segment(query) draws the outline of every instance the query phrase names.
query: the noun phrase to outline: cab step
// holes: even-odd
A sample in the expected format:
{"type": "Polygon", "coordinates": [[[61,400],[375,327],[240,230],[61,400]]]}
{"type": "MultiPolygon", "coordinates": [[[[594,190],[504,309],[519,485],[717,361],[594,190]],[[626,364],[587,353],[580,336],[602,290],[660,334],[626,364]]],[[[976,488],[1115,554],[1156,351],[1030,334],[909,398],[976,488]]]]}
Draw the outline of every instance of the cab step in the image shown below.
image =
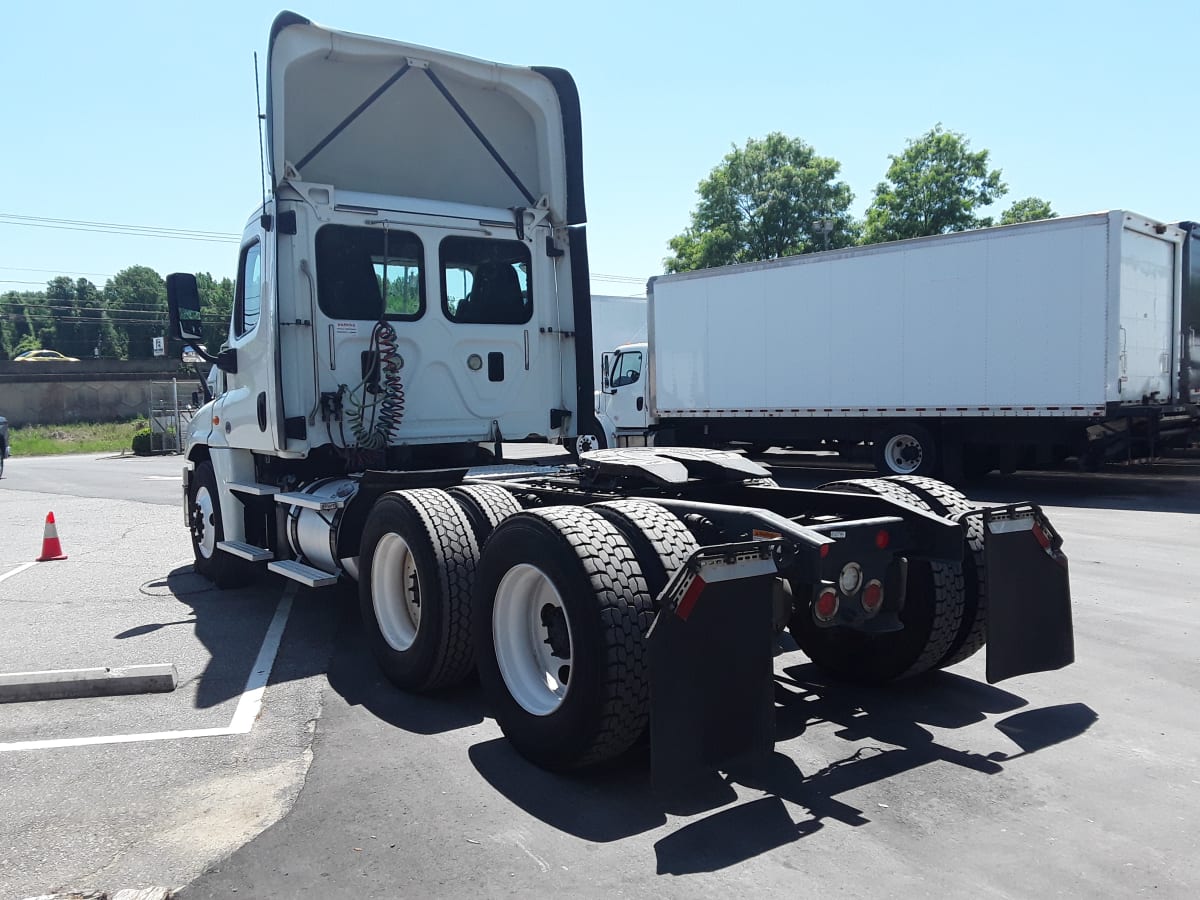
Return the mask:
{"type": "Polygon", "coordinates": [[[227,486],[231,492],[259,496],[267,496],[274,495],[279,493],[279,488],[273,485],[258,483],[229,482],[227,486]]]}
{"type": "Polygon", "coordinates": [[[338,580],[338,576],[293,560],[279,560],[268,563],[268,570],[310,587],[321,587],[335,584],[338,580]]]}
{"type": "Polygon", "coordinates": [[[252,562],[259,562],[271,560],[273,556],[272,551],[242,541],[220,541],[216,543],[218,549],[230,554],[252,562]]]}

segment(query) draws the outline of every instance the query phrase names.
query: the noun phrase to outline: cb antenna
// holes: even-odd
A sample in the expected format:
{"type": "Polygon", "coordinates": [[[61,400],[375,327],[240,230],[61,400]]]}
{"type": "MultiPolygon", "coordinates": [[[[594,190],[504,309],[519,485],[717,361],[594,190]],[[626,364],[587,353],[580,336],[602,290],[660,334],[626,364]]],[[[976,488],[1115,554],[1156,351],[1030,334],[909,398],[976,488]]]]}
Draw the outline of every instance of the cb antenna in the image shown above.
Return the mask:
{"type": "Polygon", "coordinates": [[[254,51],[254,72],[256,93],[257,121],[260,150],[260,177],[262,192],[262,217],[266,219],[266,208],[267,194],[265,186],[265,152],[263,134],[263,127],[264,116],[262,110],[261,96],[259,82],[259,73],[257,51],[254,51]]]}

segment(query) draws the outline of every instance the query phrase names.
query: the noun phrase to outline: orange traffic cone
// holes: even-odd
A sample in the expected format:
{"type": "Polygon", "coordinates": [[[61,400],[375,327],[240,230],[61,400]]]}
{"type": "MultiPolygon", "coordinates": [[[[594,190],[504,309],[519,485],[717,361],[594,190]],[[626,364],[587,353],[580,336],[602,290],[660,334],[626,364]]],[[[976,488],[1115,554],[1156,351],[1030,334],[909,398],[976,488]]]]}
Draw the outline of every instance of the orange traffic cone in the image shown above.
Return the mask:
{"type": "Polygon", "coordinates": [[[67,555],[63,553],[57,533],[54,515],[51,510],[46,518],[42,550],[42,554],[37,558],[37,562],[67,559],[67,555]]]}

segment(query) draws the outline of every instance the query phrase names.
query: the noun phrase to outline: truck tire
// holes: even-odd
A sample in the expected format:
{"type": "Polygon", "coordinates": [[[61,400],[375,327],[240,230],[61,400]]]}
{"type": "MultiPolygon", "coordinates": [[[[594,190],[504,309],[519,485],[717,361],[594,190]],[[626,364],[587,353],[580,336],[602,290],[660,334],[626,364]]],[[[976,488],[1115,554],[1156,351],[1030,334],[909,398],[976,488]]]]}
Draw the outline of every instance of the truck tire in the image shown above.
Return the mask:
{"type": "Polygon", "coordinates": [[[211,462],[206,460],[196,465],[189,483],[188,522],[195,559],[194,569],[221,588],[236,588],[250,583],[257,573],[243,561],[217,548],[217,543],[224,540],[223,522],[215,473],[211,462]]]}
{"type": "Polygon", "coordinates": [[[653,603],[633,549],[615,526],[590,508],[563,506],[521,512],[505,520],[492,535],[481,558],[473,618],[480,679],[498,724],[520,754],[546,769],[563,771],[602,762],[625,752],[642,734],[648,721],[649,679],[645,634],[654,617],[653,603]]]}
{"type": "Polygon", "coordinates": [[[936,471],[938,460],[935,439],[928,429],[916,423],[906,422],[896,424],[878,433],[874,441],[874,464],[880,475],[931,475],[936,471]]]}
{"type": "Polygon", "coordinates": [[[649,593],[657,608],[657,600],[669,581],[699,547],[698,542],[679,518],[661,506],[645,500],[625,499],[595,504],[589,507],[613,524],[627,540],[633,549],[647,584],[649,593]]]}
{"type": "Polygon", "coordinates": [[[471,601],[479,550],[467,515],[446,491],[426,488],[385,493],[375,502],[365,521],[359,557],[360,572],[358,581],[360,610],[369,646],[388,679],[401,688],[413,691],[425,691],[456,684],[470,673],[475,662],[471,634],[471,601]]]}
{"type": "Polygon", "coordinates": [[[482,484],[470,484],[449,488],[448,492],[463,510],[470,524],[478,546],[481,551],[489,536],[504,519],[522,510],[521,505],[511,493],[498,485],[482,484]]]}
{"type": "Polygon", "coordinates": [[[983,520],[981,516],[963,517],[976,508],[961,492],[938,480],[916,476],[896,476],[885,480],[901,484],[920,497],[932,511],[965,524],[965,547],[963,571],[964,583],[963,616],[958,635],[944,659],[938,665],[939,669],[952,666],[974,654],[985,645],[987,625],[986,566],[984,550],[983,520]]]}
{"type": "MultiPolygon", "coordinates": [[[[880,684],[917,675],[936,668],[949,652],[958,634],[963,612],[963,574],[961,564],[911,560],[908,566],[905,605],[899,616],[905,628],[896,632],[869,634],[840,627],[819,627],[806,604],[797,604],[789,629],[798,645],[815,664],[839,678],[866,684],[880,684]]],[[[900,485],[881,479],[862,479],[825,484],[817,489],[874,494],[928,509],[920,498],[900,485]]]]}

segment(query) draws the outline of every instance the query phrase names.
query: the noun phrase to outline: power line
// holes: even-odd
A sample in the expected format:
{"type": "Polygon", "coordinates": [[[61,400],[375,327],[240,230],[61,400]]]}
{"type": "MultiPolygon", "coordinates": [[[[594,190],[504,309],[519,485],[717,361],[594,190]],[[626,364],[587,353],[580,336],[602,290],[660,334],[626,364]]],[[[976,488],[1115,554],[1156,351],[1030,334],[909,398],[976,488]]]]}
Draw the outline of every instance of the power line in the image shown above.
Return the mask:
{"type": "Polygon", "coordinates": [[[150,226],[87,220],[78,220],[17,214],[0,212],[0,220],[7,224],[53,227],[71,227],[77,230],[112,230],[118,233],[167,237],[181,237],[200,240],[240,241],[240,236],[232,233],[206,230],[178,228],[167,226],[150,226]]]}

